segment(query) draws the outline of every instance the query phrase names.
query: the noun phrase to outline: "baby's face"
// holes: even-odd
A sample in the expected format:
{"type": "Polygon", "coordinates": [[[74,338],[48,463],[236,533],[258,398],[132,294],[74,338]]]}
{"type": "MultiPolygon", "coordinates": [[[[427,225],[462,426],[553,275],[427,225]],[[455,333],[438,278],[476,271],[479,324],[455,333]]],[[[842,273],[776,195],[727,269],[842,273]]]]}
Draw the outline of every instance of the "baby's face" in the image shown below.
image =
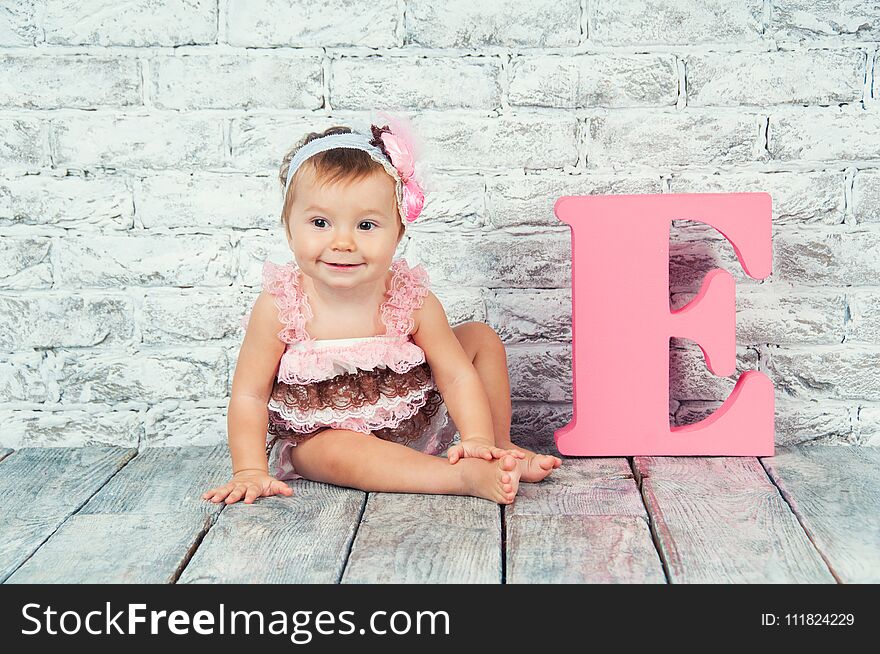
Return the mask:
{"type": "Polygon", "coordinates": [[[289,230],[287,237],[297,263],[305,274],[334,287],[349,288],[384,278],[390,266],[402,233],[395,197],[395,182],[388,174],[378,171],[369,177],[355,182],[348,181],[318,186],[311,166],[304,166],[298,172],[288,218],[289,230]],[[355,264],[345,268],[331,267],[332,263],[355,264]]]}

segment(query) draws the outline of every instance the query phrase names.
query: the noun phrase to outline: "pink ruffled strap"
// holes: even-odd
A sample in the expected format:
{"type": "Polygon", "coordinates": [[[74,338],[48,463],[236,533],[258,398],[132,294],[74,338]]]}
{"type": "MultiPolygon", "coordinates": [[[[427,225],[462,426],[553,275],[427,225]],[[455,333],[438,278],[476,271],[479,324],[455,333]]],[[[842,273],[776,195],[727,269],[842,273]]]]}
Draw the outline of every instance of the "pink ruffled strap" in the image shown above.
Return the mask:
{"type": "Polygon", "coordinates": [[[389,296],[380,309],[381,318],[387,329],[387,334],[403,336],[408,335],[413,330],[414,324],[412,313],[421,306],[429,291],[430,285],[430,280],[427,272],[423,266],[419,264],[411,268],[404,258],[398,258],[392,262],[393,274],[389,296]]]}
{"type": "Polygon", "coordinates": [[[279,339],[288,344],[295,343],[309,339],[304,326],[312,317],[312,312],[307,302],[303,302],[304,293],[298,284],[298,271],[294,261],[278,265],[266,259],[262,269],[263,288],[269,292],[274,298],[274,302],[278,310],[278,320],[284,324],[284,328],[278,333],[279,339]]]}
{"type": "MultiPolygon", "coordinates": [[[[305,326],[313,317],[312,309],[299,283],[299,271],[294,261],[278,265],[266,259],[262,272],[263,288],[273,296],[279,319],[285,326],[278,334],[279,339],[290,344],[313,340],[307,333],[305,326]]],[[[392,278],[388,296],[380,308],[380,317],[386,328],[386,335],[404,337],[412,332],[414,325],[412,313],[421,306],[429,291],[430,280],[427,272],[421,263],[411,268],[403,257],[392,261],[392,278]]],[[[250,314],[250,311],[240,319],[240,325],[246,329],[250,314]]]]}

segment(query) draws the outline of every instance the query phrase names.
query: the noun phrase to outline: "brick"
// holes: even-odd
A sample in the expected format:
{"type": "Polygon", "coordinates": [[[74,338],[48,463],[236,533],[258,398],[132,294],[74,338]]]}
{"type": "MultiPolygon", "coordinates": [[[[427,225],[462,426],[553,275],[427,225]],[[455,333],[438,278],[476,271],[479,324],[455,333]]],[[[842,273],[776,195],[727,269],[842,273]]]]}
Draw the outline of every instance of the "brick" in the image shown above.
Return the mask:
{"type": "MultiPolygon", "coordinates": [[[[544,168],[574,165],[577,160],[577,120],[574,116],[510,115],[488,118],[463,112],[416,114],[412,118],[413,127],[425,147],[425,164],[430,170],[463,168],[472,169],[477,165],[482,169],[499,168],[544,168]]],[[[316,121],[312,118],[289,119],[256,116],[232,120],[231,135],[233,165],[240,170],[248,171],[279,170],[284,153],[308,132],[319,132],[339,123],[340,119],[316,121]]],[[[360,129],[367,129],[357,121],[354,126],[360,129]]]]}
{"type": "Polygon", "coordinates": [[[43,163],[46,159],[45,148],[43,142],[44,129],[42,121],[28,118],[12,118],[0,117],[0,166],[7,167],[34,167],[43,163]]]}
{"type": "Polygon", "coordinates": [[[463,323],[473,321],[489,323],[485,302],[479,289],[463,289],[436,287],[431,289],[435,294],[443,307],[449,324],[453,327],[463,323]]]}
{"type": "Polygon", "coordinates": [[[40,30],[36,16],[39,9],[41,9],[40,5],[32,0],[6,0],[0,13],[0,47],[18,47],[35,45],[41,37],[40,30]]]}
{"type": "Polygon", "coordinates": [[[104,0],[87,0],[71,4],[63,0],[43,0],[45,7],[43,26],[47,43],[63,45],[136,46],[173,46],[195,44],[214,44],[217,38],[217,3],[213,0],[129,0],[123,4],[108,3],[104,0]]]}
{"type": "Polygon", "coordinates": [[[268,173],[277,176],[285,153],[307,134],[311,132],[322,132],[330,127],[341,123],[350,124],[343,118],[318,118],[311,116],[302,116],[278,117],[257,115],[240,118],[232,118],[230,127],[231,165],[235,168],[249,173],[253,172],[268,173]]]}
{"type": "Polygon", "coordinates": [[[422,213],[416,221],[406,226],[406,233],[411,234],[435,232],[449,232],[470,231],[483,227],[487,224],[484,206],[484,176],[468,173],[450,175],[434,173],[424,181],[425,203],[422,213]]]}
{"type": "MultiPolygon", "coordinates": [[[[775,405],[775,446],[780,447],[790,447],[807,443],[827,445],[851,444],[853,440],[853,432],[847,407],[826,402],[787,400],[777,398],[775,405]]],[[[722,402],[684,402],[676,413],[674,424],[679,426],[693,424],[708,417],[722,406],[722,402]]]]}
{"type": "Polygon", "coordinates": [[[0,289],[18,289],[45,288],[52,285],[52,273],[49,254],[51,245],[49,239],[42,237],[18,237],[6,236],[0,239],[0,289]]]}
{"type": "Polygon", "coordinates": [[[661,193],[662,189],[660,175],[606,175],[591,173],[578,175],[561,174],[539,175],[509,175],[486,177],[486,227],[497,229],[531,226],[547,228],[569,228],[557,219],[554,212],[554,206],[558,198],[569,195],[640,194],[661,193]]]}
{"type": "Polygon", "coordinates": [[[225,235],[189,237],[145,232],[130,236],[109,236],[69,237],[57,242],[53,258],[57,285],[66,287],[171,286],[227,286],[232,282],[233,270],[229,237],[225,235]]]}
{"type": "Polygon", "coordinates": [[[72,294],[68,291],[60,292],[53,291],[25,296],[0,294],[0,348],[8,350],[21,350],[29,348],[82,347],[123,343],[131,339],[133,331],[133,308],[131,299],[120,296],[113,297],[94,295],[72,294]]]}
{"type": "Polygon", "coordinates": [[[0,67],[5,73],[0,79],[0,106],[17,107],[32,109],[79,108],[89,109],[102,106],[123,107],[141,104],[139,64],[136,59],[120,57],[111,58],[95,56],[11,56],[0,56],[0,67]]]}
{"type": "Polygon", "coordinates": [[[865,71],[865,55],[862,51],[844,50],[797,50],[799,51],[711,53],[686,56],[687,106],[715,106],[768,105],[788,103],[797,104],[828,105],[862,101],[865,71]]]}
{"type": "Polygon", "coordinates": [[[773,225],[827,224],[841,224],[844,220],[844,198],[845,176],[841,171],[795,172],[724,172],[718,174],[684,172],[673,175],[669,181],[669,190],[673,193],[728,193],[765,192],[771,195],[773,225]]]}
{"type": "Polygon", "coordinates": [[[320,57],[287,57],[247,53],[232,55],[190,55],[154,58],[151,66],[154,103],[157,107],[184,110],[196,109],[259,108],[292,109],[320,109],[323,104],[323,75],[320,57]]]}
{"type": "MultiPolygon", "coordinates": [[[[43,357],[40,352],[30,351],[0,355],[0,402],[45,402],[49,399],[49,395],[46,382],[41,371],[43,357]]],[[[8,322],[5,313],[0,313],[0,322],[8,322]]],[[[0,307],[4,302],[4,298],[0,295],[0,307]]]]}
{"type": "Polygon", "coordinates": [[[768,372],[777,389],[799,399],[828,398],[837,399],[880,400],[880,379],[876,372],[880,364],[880,347],[875,345],[855,346],[844,344],[837,346],[816,346],[800,348],[793,347],[772,349],[768,363],[768,372]]]}
{"type": "Polygon", "coordinates": [[[589,119],[591,141],[588,146],[587,168],[611,168],[615,170],[630,170],[634,165],[656,169],[675,167],[713,166],[751,162],[759,158],[758,147],[761,120],[759,116],[737,112],[711,112],[703,110],[672,111],[624,110],[603,112],[589,119]]]}
{"type": "Polygon", "coordinates": [[[871,407],[861,406],[858,410],[856,428],[857,432],[858,444],[860,445],[876,447],[880,446],[880,407],[872,406],[871,407]]]}
{"type": "Polygon", "coordinates": [[[572,400],[572,388],[571,347],[549,344],[547,345],[523,345],[507,347],[507,360],[510,379],[512,400],[545,401],[555,402],[572,400]]]}
{"type": "Polygon", "coordinates": [[[400,45],[395,35],[398,28],[400,11],[396,0],[376,0],[367,5],[354,6],[346,0],[329,0],[318,5],[308,0],[229,0],[227,7],[228,41],[231,45],[247,47],[310,47],[359,46],[377,48],[394,47],[400,45]]]}
{"type": "Polygon", "coordinates": [[[63,352],[57,378],[61,390],[61,404],[94,402],[151,402],[168,399],[201,401],[224,398],[227,376],[227,363],[223,349],[216,348],[167,348],[134,352],[110,350],[63,352]]]}
{"type": "Polygon", "coordinates": [[[63,228],[120,230],[132,228],[134,210],[132,192],[125,180],[115,177],[93,177],[85,178],[73,176],[58,177],[43,174],[0,178],[0,226],[20,225],[39,226],[50,225],[63,228]]]}
{"type": "Polygon", "coordinates": [[[411,265],[422,262],[430,274],[433,284],[495,288],[570,288],[570,235],[561,233],[552,235],[463,235],[455,238],[434,236],[415,239],[408,245],[405,253],[411,265]]]}
{"type": "Polygon", "coordinates": [[[413,110],[454,108],[489,109],[499,107],[501,91],[499,80],[501,65],[497,58],[479,57],[457,58],[435,56],[430,58],[372,57],[361,58],[345,57],[331,61],[330,102],[334,109],[352,109],[361,110],[381,106],[387,110],[413,110]]]}
{"type": "Polygon", "coordinates": [[[282,203],[280,180],[274,176],[247,176],[235,174],[196,173],[192,175],[172,173],[154,175],[144,178],[135,193],[138,224],[148,229],[161,228],[233,228],[238,229],[253,228],[270,229],[279,226],[282,203]]]}
{"type": "Polygon", "coordinates": [[[150,408],[146,413],[144,428],[143,447],[207,446],[227,444],[226,407],[185,407],[174,401],[164,401],[150,408]]]}
{"type": "Polygon", "coordinates": [[[197,169],[224,165],[222,125],[220,118],[182,115],[118,116],[101,114],[93,116],[76,116],[51,121],[50,143],[55,155],[56,163],[75,167],[90,166],[133,168],[178,168],[197,169]]]}
{"type": "Polygon", "coordinates": [[[571,343],[571,294],[569,289],[523,290],[509,291],[497,289],[487,292],[486,300],[489,322],[505,343],[534,342],[546,341],[571,343]]]}
{"type": "Polygon", "coordinates": [[[404,44],[438,48],[476,48],[497,46],[506,47],[554,47],[577,46],[580,41],[580,3],[576,0],[510,0],[504,4],[503,10],[497,5],[473,2],[469,0],[449,0],[441,4],[427,0],[411,0],[407,5],[404,44]]]}
{"type": "Polygon", "coordinates": [[[669,260],[669,283],[671,292],[698,292],[704,282],[706,276],[712,269],[721,268],[732,274],[738,289],[757,282],[746,274],[739,261],[731,244],[715,229],[703,224],[690,221],[677,221],[670,231],[669,260]]]}
{"type": "Polygon", "coordinates": [[[880,248],[880,233],[869,231],[848,231],[823,229],[798,232],[780,231],[774,238],[774,248],[773,279],[808,285],[874,285],[880,273],[880,259],[876,256],[880,248]]]}
{"type": "MultiPolygon", "coordinates": [[[[262,273],[263,265],[266,259],[279,264],[293,260],[293,256],[289,246],[284,237],[282,229],[279,228],[270,232],[256,231],[248,231],[243,234],[238,245],[239,278],[244,286],[259,289],[262,284],[262,273]]],[[[256,299],[256,293],[252,296],[256,299]]]]}
{"type": "Polygon", "coordinates": [[[589,4],[589,36],[591,42],[612,45],[635,44],[675,44],[690,45],[696,43],[732,43],[755,42],[761,40],[763,4],[761,0],[749,0],[739,3],[732,3],[721,0],[707,0],[703,2],[682,2],[678,0],[595,0],[589,4]]]}
{"type": "Polygon", "coordinates": [[[237,345],[233,347],[226,347],[225,350],[228,363],[227,370],[227,376],[226,395],[231,396],[234,375],[237,364],[241,343],[244,338],[245,331],[241,328],[238,340],[237,341],[237,345]]]}
{"type": "Polygon", "coordinates": [[[548,452],[558,455],[558,451],[555,446],[554,432],[560,429],[570,422],[572,417],[572,403],[563,403],[559,404],[542,402],[512,402],[512,413],[511,438],[514,443],[537,452],[548,452]]]}
{"type": "Polygon", "coordinates": [[[105,446],[137,447],[143,430],[142,424],[143,414],[133,410],[116,410],[111,406],[95,406],[86,410],[54,405],[36,410],[0,410],[0,420],[4,426],[0,436],[0,447],[20,448],[29,447],[60,447],[105,446]]]}
{"type": "MultiPolygon", "coordinates": [[[[785,344],[832,344],[842,342],[844,332],[845,294],[826,291],[793,292],[787,285],[762,284],[736,288],[737,324],[737,343],[741,345],[756,345],[764,343],[785,344]]],[[[674,310],[680,309],[695,297],[695,293],[673,294],[671,306],[674,310]]]]}
{"type": "Polygon", "coordinates": [[[795,446],[804,443],[828,445],[846,445],[853,444],[853,432],[850,411],[847,406],[828,401],[802,401],[789,399],[776,392],[776,417],[775,424],[777,444],[783,446],[795,446]]]}
{"type": "Polygon", "coordinates": [[[880,293],[873,290],[848,290],[847,297],[849,302],[850,318],[846,325],[846,342],[875,344],[880,343],[880,293]]]}
{"type": "Polygon", "coordinates": [[[509,103],[513,106],[534,106],[560,108],[655,106],[675,105],[678,98],[678,76],[676,60],[672,55],[601,55],[515,57],[511,63],[510,74],[509,103]]]}
{"type": "Polygon", "coordinates": [[[430,154],[429,166],[441,168],[503,168],[558,168],[575,165],[577,159],[578,123],[574,116],[554,114],[527,114],[505,115],[489,118],[466,113],[444,112],[413,116],[413,126],[425,142],[426,152],[430,154]]]}
{"type": "Polygon", "coordinates": [[[870,159],[880,157],[880,116],[851,107],[837,109],[825,108],[803,108],[787,110],[779,109],[770,114],[768,132],[768,150],[772,159],[783,161],[791,160],[828,161],[870,159]]]}
{"type": "Polygon", "coordinates": [[[826,39],[833,37],[855,40],[877,41],[880,36],[880,9],[876,5],[858,0],[774,0],[766,37],[778,40],[800,40],[826,39]]]}
{"type": "Polygon", "coordinates": [[[145,344],[157,345],[179,343],[196,343],[220,339],[241,337],[240,319],[252,306],[256,298],[249,292],[226,289],[212,293],[199,292],[188,290],[167,292],[162,288],[162,292],[148,293],[144,298],[139,317],[142,339],[145,344]]]}
{"type": "Polygon", "coordinates": [[[872,170],[858,170],[854,176],[853,181],[853,215],[857,223],[880,223],[880,171],[872,170]]]}
{"type": "Polygon", "coordinates": [[[757,353],[750,348],[737,347],[736,371],[733,375],[726,377],[717,376],[708,369],[700,347],[695,343],[677,338],[671,339],[670,356],[669,388],[670,398],[680,401],[693,400],[724,400],[729,396],[742,373],[748,370],[757,369],[757,353]]]}

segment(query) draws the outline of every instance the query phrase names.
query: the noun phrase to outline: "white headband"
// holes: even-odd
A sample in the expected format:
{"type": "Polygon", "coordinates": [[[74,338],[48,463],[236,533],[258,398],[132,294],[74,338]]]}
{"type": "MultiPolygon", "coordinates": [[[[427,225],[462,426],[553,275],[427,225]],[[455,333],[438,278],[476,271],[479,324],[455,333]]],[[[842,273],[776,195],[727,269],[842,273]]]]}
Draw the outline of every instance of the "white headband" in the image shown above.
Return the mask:
{"type": "Polygon", "coordinates": [[[307,159],[321,152],[336,148],[347,148],[363,150],[368,153],[373,160],[381,164],[386,172],[395,180],[395,194],[401,222],[405,225],[406,208],[404,200],[404,184],[395,166],[390,162],[381,149],[370,143],[370,138],[363,134],[356,132],[332,134],[311,141],[299,149],[292,158],[287,174],[284,192],[285,197],[295,172],[307,159]]]}

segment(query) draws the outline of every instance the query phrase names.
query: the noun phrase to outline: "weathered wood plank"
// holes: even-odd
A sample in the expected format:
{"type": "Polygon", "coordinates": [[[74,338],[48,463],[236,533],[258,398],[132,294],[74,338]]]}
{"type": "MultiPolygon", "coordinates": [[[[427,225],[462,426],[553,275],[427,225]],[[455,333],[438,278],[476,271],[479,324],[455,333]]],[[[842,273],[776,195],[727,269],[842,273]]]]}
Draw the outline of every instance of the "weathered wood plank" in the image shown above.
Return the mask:
{"type": "Polygon", "coordinates": [[[629,464],[625,458],[569,458],[545,480],[536,484],[522,483],[514,505],[504,507],[507,533],[507,583],[666,583],[662,565],[647,525],[647,514],[629,464]]]}
{"type": "Polygon", "coordinates": [[[168,583],[174,580],[189,557],[190,551],[210,526],[213,518],[226,505],[207,502],[199,497],[208,488],[227,480],[230,471],[228,451],[225,446],[199,447],[146,448],[133,459],[56,532],[8,581],[12,583],[168,583]]]}
{"type": "Polygon", "coordinates": [[[799,519],[809,537],[824,557],[836,578],[843,583],[880,583],[880,466],[880,449],[848,446],[804,446],[795,448],[778,447],[776,456],[763,459],[762,463],[799,519]]]}
{"type": "Polygon", "coordinates": [[[215,513],[224,506],[205,501],[200,495],[210,488],[228,482],[231,474],[231,464],[227,445],[213,446],[157,447],[142,449],[132,461],[80,510],[79,514],[163,514],[192,511],[206,513],[215,513]]]}
{"type": "Polygon", "coordinates": [[[0,494],[3,498],[0,508],[0,581],[4,581],[77,509],[135,455],[136,450],[129,448],[88,446],[73,448],[21,448],[0,461],[0,494]]]}
{"type": "Polygon", "coordinates": [[[253,504],[234,503],[225,508],[196,551],[180,577],[179,583],[336,583],[341,576],[348,550],[359,520],[365,495],[362,491],[299,479],[288,483],[295,493],[290,497],[278,496],[257,499],[253,504]]]}
{"type": "Polygon", "coordinates": [[[484,499],[462,496],[395,493],[370,493],[341,583],[500,583],[502,579],[501,560],[501,523],[499,505],[484,499]]]}
{"type": "Polygon", "coordinates": [[[757,459],[745,457],[636,457],[634,461],[644,498],[655,529],[655,537],[666,565],[669,580],[674,583],[834,583],[834,579],[787,505],[757,459]]]}
{"type": "Polygon", "coordinates": [[[566,458],[561,466],[540,483],[521,483],[514,503],[505,507],[506,516],[541,515],[622,515],[648,517],[630,466],[625,458],[566,458]]]}
{"type": "Polygon", "coordinates": [[[639,517],[625,516],[530,515],[517,517],[507,524],[508,583],[666,583],[660,560],[652,541],[646,520],[639,517]]]}
{"type": "Polygon", "coordinates": [[[173,583],[189,552],[207,528],[211,518],[203,513],[191,513],[185,514],[96,514],[71,516],[31,558],[6,580],[7,584],[86,583],[173,583]]]}

